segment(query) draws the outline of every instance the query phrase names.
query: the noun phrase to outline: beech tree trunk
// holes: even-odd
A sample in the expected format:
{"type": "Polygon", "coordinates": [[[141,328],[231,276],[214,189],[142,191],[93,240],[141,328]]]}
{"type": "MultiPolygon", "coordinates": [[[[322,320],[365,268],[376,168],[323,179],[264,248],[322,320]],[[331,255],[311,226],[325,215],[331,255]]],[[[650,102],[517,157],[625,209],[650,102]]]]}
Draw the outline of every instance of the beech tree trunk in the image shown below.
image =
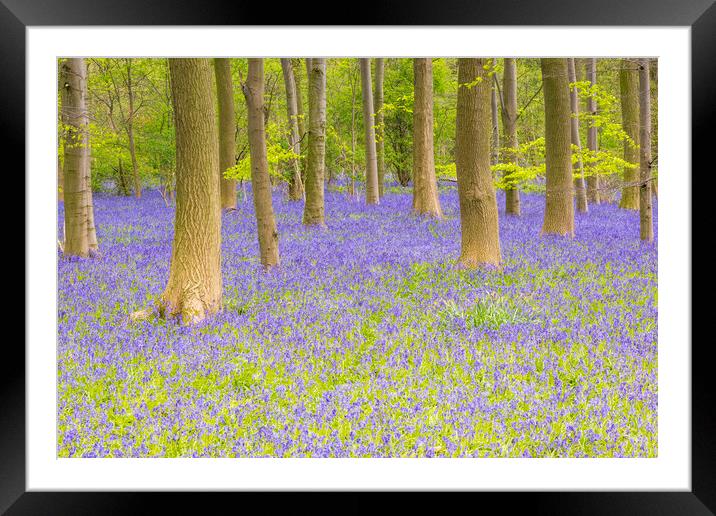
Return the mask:
{"type": "MultiPolygon", "coordinates": [[[[601,200],[600,190],[601,186],[599,177],[594,169],[592,164],[587,167],[587,194],[588,202],[595,204],[600,204],[601,200]]],[[[589,152],[596,153],[598,150],[598,129],[592,120],[588,126],[587,141],[589,152]]],[[[589,58],[585,60],[586,62],[586,78],[593,86],[597,84],[596,71],[596,58],[589,58]]],[[[594,117],[597,113],[597,103],[595,98],[590,96],[587,102],[587,110],[594,117]]]]}
{"type": "Polygon", "coordinates": [[[541,58],[544,98],[545,121],[546,187],[544,220],[541,233],[565,236],[574,236],[574,207],[573,196],[574,192],[572,175],[571,148],[570,97],[568,75],[568,63],[566,58],[541,58]]]}
{"type": "Polygon", "coordinates": [[[131,158],[133,174],[135,194],[136,198],[141,198],[142,191],[136,154],[133,126],[133,119],[135,114],[134,107],[134,95],[132,83],[131,60],[132,59],[126,58],[127,68],[127,88],[129,109],[126,128],[129,142],[129,149],[131,158]]]}
{"type": "MultiPolygon", "coordinates": [[[[287,111],[289,130],[289,145],[295,154],[300,155],[301,151],[298,123],[298,111],[296,91],[296,86],[290,59],[282,58],[281,62],[286,92],[287,104],[287,111]]],[[[300,171],[300,160],[296,158],[291,161],[292,170],[289,185],[289,200],[301,200],[304,196],[303,184],[300,171]]]]}
{"type": "MultiPolygon", "coordinates": [[[[627,141],[624,142],[624,160],[630,163],[639,164],[639,82],[638,65],[629,59],[622,59],[620,70],[620,84],[622,119],[622,123],[624,130],[631,139],[634,145],[627,141]]],[[[623,171],[623,184],[620,208],[635,210],[639,210],[639,188],[638,184],[639,170],[625,167],[623,171]]]]}
{"type": "MultiPolygon", "coordinates": [[[[496,165],[499,161],[500,146],[499,123],[498,121],[499,117],[497,90],[497,86],[495,81],[495,77],[490,80],[491,86],[491,113],[492,127],[491,150],[491,165],[496,165]]],[[[497,59],[493,57],[491,70],[494,72],[497,66],[497,59]]]]}
{"type": "Polygon", "coordinates": [[[246,82],[243,86],[243,91],[246,99],[248,115],[248,126],[251,168],[251,178],[259,244],[261,264],[267,269],[279,265],[278,233],[273,210],[271,190],[267,157],[265,124],[264,113],[264,61],[260,58],[248,59],[248,73],[246,82]]]}
{"type": "Polygon", "coordinates": [[[371,72],[370,58],[361,58],[360,63],[362,88],[363,108],[363,116],[365,136],[366,172],[366,204],[379,204],[378,176],[376,150],[374,111],[373,106],[371,72]]]}
{"type": "Polygon", "coordinates": [[[437,185],[434,161],[434,136],[432,58],[427,58],[413,58],[414,79],[413,138],[413,211],[417,214],[438,217],[442,216],[437,190],[437,185]]]}
{"type": "Polygon", "coordinates": [[[227,210],[236,208],[236,192],[237,180],[224,178],[224,172],[235,165],[235,155],[236,145],[235,141],[236,127],[233,84],[231,70],[231,61],[227,58],[214,58],[214,64],[219,116],[219,174],[221,209],[227,210]]]}
{"type": "Polygon", "coordinates": [[[86,67],[83,58],[68,58],[61,63],[62,91],[62,119],[65,126],[64,157],[64,198],[65,232],[64,255],[84,257],[89,256],[88,233],[88,188],[86,172],[86,136],[88,132],[88,116],[84,91],[86,87],[86,67]]]}
{"type": "Polygon", "coordinates": [[[640,174],[639,180],[640,224],[640,239],[651,243],[654,239],[653,226],[651,180],[652,153],[651,148],[651,106],[649,60],[645,58],[640,60],[639,66],[640,106],[640,174]]]}
{"type": "Polygon", "coordinates": [[[461,226],[461,255],[458,262],[465,267],[472,268],[485,264],[499,265],[501,261],[498,224],[498,211],[490,164],[491,108],[491,81],[485,66],[487,59],[475,59],[459,58],[458,63],[458,87],[456,125],[456,166],[461,226]],[[476,78],[480,79],[478,83],[470,88],[462,85],[472,83],[476,78]]]}
{"type": "MultiPolygon", "coordinates": [[[[574,179],[577,209],[580,212],[587,212],[588,208],[586,190],[582,160],[578,159],[576,166],[576,170],[573,170],[573,175],[577,175],[574,179]]],[[[579,131],[579,122],[577,117],[579,114],[579,105],[578,88],[570,88],[571,126],[571,143],[576,146],[581,153],[581,141],[579,131]]],[[[570,84],[577,82],[575,60],[574,58],[568,58],[568,79],[570,84]]]]}
{"type": "MultiPolygon", "coordinates": [[[[502,116],[503,130],[505,138],[505,145],[502,156],[502,163],[517,164],[518,159],[517,150],[518,143],[517,138],[517,103],[516,60],[512,58],[504,58],[503,85],[503,107],[502,116]]],[[[511,173],[506,173],[504,178],[507,183],[505,190],[506,195],[505,202],[506,214],[519,216],[521,212],[519,191],[517,185],[510,180],[511,173]]]]}
{"type": "Polygon", "coordinates": [[[326,120],[326,60],[322,58],[313,58],[308,79],[309,83],[309,120],[309,133],[305,190],[305,201],[303,223],[310,226],[325,226],[324,190],[325,156],[326,120]]]}
{"type": "Polygon", "coordinates": [[[376,135],[376,153],[378,181],[379,196],[384,197],[385,169],[384,140],[384,114],[382,109],[384,101],[383,85],[384,79],[384,58],[375,58],[374,62],[375,68],[375,83],[374,102],[376,135]]]}
{"type": "Polygon", "coordinates": [[[176,201],[174,233],[170,270],[167,286],[158,303],[160,315],[170,317],[180,316],[184,324],[196,323],[220,310],[222,301],[220,188],[216,176],[219,165],[218,129],[215,117],[215,103],[211,61],[204,58],[169,58],[169,66],[175,121],[176,147],[176,201]]]}

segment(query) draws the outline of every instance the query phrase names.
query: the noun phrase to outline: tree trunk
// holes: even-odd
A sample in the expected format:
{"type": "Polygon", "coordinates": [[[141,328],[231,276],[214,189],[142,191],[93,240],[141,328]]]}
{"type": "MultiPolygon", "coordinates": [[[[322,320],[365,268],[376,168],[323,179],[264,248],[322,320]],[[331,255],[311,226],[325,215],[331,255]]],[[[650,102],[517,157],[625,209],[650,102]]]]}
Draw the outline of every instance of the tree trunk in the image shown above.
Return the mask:
{"type": "Polygon", "coordinates": [[[236,209],[236,180],[224,178],[224,172],[235,165],[235,157],[236,145],[235,141],[236,127],[234,97],[230,58],[214,58],[214,64],[219,116],[219,174],[221,205],[221,210],[236,209]]]}
{"type": "Polygon", "coordinates": [[[86,86],[86,67],[83,58],[69,58],[61,63],[62,83],[62,119],[65,126],[64,159],[64,197],[65,231],[64,255],[85,257],[89,255],[88,234],[87,189],[91,186],[86,183],[85,165],[87,149],[85,145],[88,128],[88,114],[86,108],[84,90],[86,86]]]}
{"type": "MultiPolygon", "coordinates": [[[[302,88],[302,69],[300,59],[296,58],[292,58],[291,61],[293,74],[295,85],[297,112],[297,121],[299,137],[299,141],[301,142],[301,151],[305,154],[308,144],[308,135],[306,134],[305,123],[305,115],[302,88]]],[[[306,161],[302,159],[299,163],[301,170],[301,176],[302,184],[305,184],[306,176],[306,161]]]]}
{"type": "Polygon", "coordinates": [[[356,195],[355,180],[356,179],[355,170],[356,134],[355,128],[356,124],[356,81],[355,81],[351,69],[351,158],[350,175],[351,173],[349,188],[349,194],[352,196],[356,195]]]}
{"type": "Polygon", "coordinates": [[[219,162],[218,130],[215,117],[215,105],[211,64],[208,58],[170,58],[169,65],[175,120],[176,146],[176,202],[173,244],[168,284],[158,304],[160,314],[166,318],[180,315],[184,324],[196,323],[221,309],[222,296],[221,255],[221,219],[219,182],[216,178],[219,162]]]}
{"type": "Polygon", "coordinates": [[[263,59],[257,58],[248,59],[248,73],[246,82],[242,88],[246,99],[248,115],[248,126],[251,168],[251,178],[257,225],[261,264],[267,269],[279,265],[278,233],[273,210],[272,199],[267,157],[264,111],[264,64],[263,59]]]}
{"type": "MultiPolygon", "coordinates": [[[[624,160],[630,163],[639,164],[639,85],[638,66],[629,59],[622,59],[620,70],[620,85],[622,116],[622,123],[624,130],[631,139],[634,145],[627,141],[624,142],[624,160]]],[[[623,168],[623,180],[624,184],[620,204],[621,209],[639,210],[639,192],[638,181],[639,171],[632,168],[623,168]]]]}
{"type": "MultiPolygon", "coordinates": [[[[601,200],[600,190],[601,188],[599,175],[597,175],[593,165],[587,166],[587,192],[588,202],[595,204],[600,204],[601,200]]],[[[592,120],[590,122],[587,135],[587,142],[588,148],[591,153],[596,153],[598,149],[598,129],[592,120]]],[[[588,58],[586,61],[586,79],[589,80],[592,86],[596,85],[597,81],[596,74],[597,65],[596,64],[596,58],[588,58]]],[[[587,110],[594,117],[597,113],[597,106],[596,99],[591,95],[587,102],[587,110]]]]}
{"type": "MultiPolygon", "coordinates": [[[[290,59],[282,58],[281,62],[286,92],[287,104],[287,112],[289,128],[289,145],[294,153],[300,156],[301,150],[298,123],[298,110],[295,81],[292,67],[290,59]]],[[[300,171],[300,161],[298,157],[292,160],[292,170],[289,185],[289,200],[301,200],[304,196],[303,184],[300,171]]]]}
{"type": "Polygon", "coordinates": [[[62,164],[60,158],[60,157],[58,152],[57,165],[57,180],[58,184],[57,195],[58,202],[64,202],[64,176],[62,164]]]}
{"type": "Polygon", "coordinates": [[[137,198],[141,198],[141,183],[136,155],[133,126],[134,110],[134,97],[132,84],[131,59],[126,59],[127,67],[127,88],[129,109],[126,128],[129,142],[129,148],[132,164],[134,184],[135,195],[137,198]]]}
{"type": "Polygon", "coordinates": [[[85,100],[85,108],[87,112],[87,130],[84,134],[84,145],[85,149],[83,162],[87,196],[86,200],[87,208],[87,217],[88,247],[90,256],[99,252],[98,243],[94,218],[93,193],[91,175],[91,144],[89,132],[89,127],[90,99],[88,89],[88,82],[89,72],[86,62],[85,67],[86,72],[83,93],[85,100]]]}
{"type": "MultiPolygon", "coordinates": [[[[498,119],[499,115],[497,93],[497,86],[494,80],[490,80],[491,86],[491,113],[492,127],[491,150],[491,165],[496,165],[499,161],[500,140],[499,135],[499,126],[498,119]]],[[[497,59],[493,57],[491,70],[494,71],[497,66],[497,59]]]]}
{"type": "Polygon", "coordinates": [[[385,169],[384,140],[384,115],[383,111],[384,95],[383,91],[384,73],[384,58],[375,58],[374,62],[375,68],[375,81],[374,104],[376,132],[376,151],[379,197],[384,197],[385,169]]]}
{"type": "Polygon", "coordinates": [[[440,218],[442,214],[437,191],[437,185],[434,161],[433,83],[431,58],[413,58],[414,78],[413,141],[413,212],[420,215],[427,215],[440,218]]]}
{"type": "Polygon", "coordinates": [[[490,111],[491,81],[485,66],[487,59],[475,59],[459,58],[458,63],[458,88],[456,122],[456,145],[455,152],[462,239],[460,264],[471,269],[483,264],[499,265],[501,261],[498,224],[498,211],[490,164],[490,150],[491,122],[490,111]],[[462,85],[471,83],[479,78],[479,82],[471,88],[462,85]]]}
{"type": "Polygon", "coordinates": [[[371,86],[371,77],[370,58],[361,58],[360,61],[362,94],[363,102],[363,116],[365,136],[366,172],[366,204],[379,204],[378,174],[377,166],[374,113],[371,86]]]}
{"type": "Polygon", "coordinates": [[[307,225],[325,226],[324,191],[326,119],[326,60],[322,58],[313,58],[308,79],[309,85],[309,120],[309,134],[305,191],[306,198],[304,210],[303,223],[307,225]]]}
{"type": "MultiPolygon", "coordinates": [[[[505,146],[502,157],[502,162],[508,164],[517,164],[518,159],[517,150],[518,143],[517,138],[517,103],[516,60],[512,58],[504,58],[503,93],[504,104],[502,114],[503,130],[505,138],[505,146]]],[[[511,173],[507,172],[504,178],[506,182],[505,191],[506,195],[505,200],[506,214],[519,216],[521,212],[519,189],[516,184],[510,180],[511,173]]]]}
{"type": "MultiPolygon", "coordinates": [[[[588,211],[587,199],[583,165],[580,157],[576,164],[576,173],[577,177],[574,177],[575,171],[573,170],[574,183],[576,195],[577,210],[584,213],[588,211]]],[[[581,152],[581,143],[578,118],[579,112],[579,105],[578,88],[570,88],[571,126],[571,143],[577,147],[579,152],[581,152]]],[[[568,79],[570,84],[577,82],[575,60],[574,58],[568,58],[568,79]]]]}
{"type": "Polygon", "coordinates": [[[546,184],[545,210],[542,234],[555,234],[565,236],[574,236],[574,224],[573,187],[571,154],[570,95],[568,77],[568,64],[566,58],[541,58],[544,96],[545,122],[546,184]]]}
{"type": "Polygon", "coordinates": [[[651,243],[654,238],[653,230],[652,211],[651,172],[652,161],[651,142],[651,106],[649,60],[645,58],[640,60],[639,75],[640,94],[639,98],[640,104],[640,173],[639,181],[640,223],[640,239],[651,243]]]}

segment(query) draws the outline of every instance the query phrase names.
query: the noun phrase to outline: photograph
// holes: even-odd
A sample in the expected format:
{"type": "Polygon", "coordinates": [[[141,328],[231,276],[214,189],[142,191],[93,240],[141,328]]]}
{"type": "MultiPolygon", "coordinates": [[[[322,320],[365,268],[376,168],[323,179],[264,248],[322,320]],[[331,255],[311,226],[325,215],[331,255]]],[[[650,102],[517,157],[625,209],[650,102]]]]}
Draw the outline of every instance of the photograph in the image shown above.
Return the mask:
{"type": "MultiPolygon", "coordinates": [[[[658,55],[494,56],[292,56],[95,56],[89,54],[56,56],[45,69],[49,84],[56,80],[56,156],[43,181],[56,183],[56,458],[400,458],[659,459],[658,247],[660,59],[658,55]]],[[[665,192],[671,175],[690,175],[664,162],[665,192]]]]}

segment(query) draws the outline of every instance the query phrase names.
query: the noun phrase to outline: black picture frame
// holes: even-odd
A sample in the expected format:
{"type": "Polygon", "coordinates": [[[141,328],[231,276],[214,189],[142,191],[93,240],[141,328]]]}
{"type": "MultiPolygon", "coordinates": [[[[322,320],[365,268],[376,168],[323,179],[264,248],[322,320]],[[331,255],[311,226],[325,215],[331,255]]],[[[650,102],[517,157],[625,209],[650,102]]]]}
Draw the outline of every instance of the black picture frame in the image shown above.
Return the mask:
{"type": "MultiPolygon", "coordinates": [[[[716,99],[716,8],[713,0],[601,0],[593,3],[574,0],[543,0],[539,1],[503,0],[484,2],[464,0],[443,0],[434,3],[418,1],[364,2],[342,21],[328,20],[329,25],[433,25],[691,26],[692,114],[692,170],[712,171],[711,151],[716,99]]],[[[230,2],[195,2],[191,0],[65,0],[54,2],[39,0],[0,0],[0,68],[4,73],[0,117],[4,143],[11,149],[25,149],[25,30],[27,26],[128,25],[280,25],[316,24],[308,7],[280,9],[275,3],[234,0],[230,2]]],[[[505,510],[528,514],[660,514],[699,515],[716,514],[716,427],[712,413],[716,402],[712,380],[711,339],[691,339],[692,364],[692,492],[550,492],[456,493],[444,498],[447,505],[466,503],[476,509],[487,501],[497,503],[505,510]]],[[[5,340],[5,362],[0,379],[0,512],[10,515],[39,514],[142,514],[155,511],[149,502],[162,504],[161,514],[188,508],[188,502],[199,501],[202,513],[211,514],[224,504],[247,503],[251,497],[263,497],[261,504],[281,502],[285,497],[260,493],[26,492],[25,387],[25,350],[10,350],[11,341],[5,340]]],[[[353,492],[332,511],[363,512],[377,509],[365,493],[353,492]]],[[[291,498],[295,508],[310,503],[311,512],[320,512],[325,499],[320,492],[291,498]]],[[[412,493],[408,501],[423,503],[422,493],[412,493]]],[[[20,158],[16,170],[24,169],[24,152],[15,152],[20,158]]]]}

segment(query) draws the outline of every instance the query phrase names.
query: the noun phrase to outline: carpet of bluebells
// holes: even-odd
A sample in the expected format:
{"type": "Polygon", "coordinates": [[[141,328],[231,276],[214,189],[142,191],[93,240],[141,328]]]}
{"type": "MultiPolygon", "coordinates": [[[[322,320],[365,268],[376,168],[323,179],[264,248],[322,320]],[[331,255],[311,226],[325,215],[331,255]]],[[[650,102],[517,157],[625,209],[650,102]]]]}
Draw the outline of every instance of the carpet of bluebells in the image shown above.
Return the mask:
{"type": "Polygon", "coordinates": [[[128,313],[150,307],[167,282],[171,250],[173,211],[155,191],[140,199],[95,195],[95,213],[102,256],[95,259],[58,259],[58,457],[652,457],[657,456],[657,246],[640,243],[638,214],[610,204],[591,206],[588,214],[576,214],[576,238],[540,237],[544,198],[537,194],[523,195],[523,217],[505,218],[503,194],[498,194],[503,270],[464,271],[455,266],[460,244],[457,193],[453,186],[440,189],[445,220],[437,221],[411,216],[411,193],[394,186],[376,208],[336,191],[326,191],[326,229],[306,229],[301,225],[302,203],[290,202],[277,190],[274,199],[280,241],[281,267],[266,274],[259,265],[253,202],[239,198],[238,210],[223,215],[222,244],[224,311],[192,328],[157,319],[128,323],[128,313]]]}

